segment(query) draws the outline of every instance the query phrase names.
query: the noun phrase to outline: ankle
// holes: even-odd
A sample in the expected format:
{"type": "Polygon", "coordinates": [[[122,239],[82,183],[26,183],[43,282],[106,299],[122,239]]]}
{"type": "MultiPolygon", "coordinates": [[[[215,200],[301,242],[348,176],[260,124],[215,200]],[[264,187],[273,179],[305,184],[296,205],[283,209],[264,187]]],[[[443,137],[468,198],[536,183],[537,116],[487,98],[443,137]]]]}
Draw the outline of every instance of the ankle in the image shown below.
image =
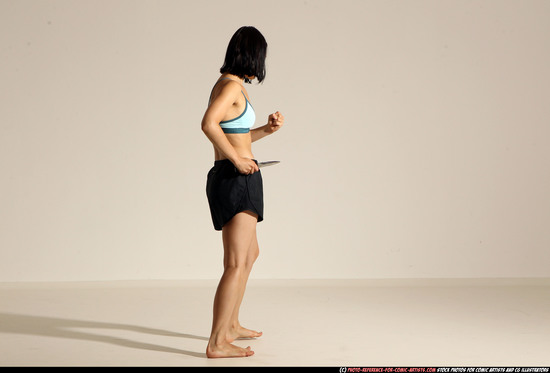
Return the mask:
{"type": "Polygon", "coordinates": [[[223,345],[227,343],[226,336],[226,334],[224,333],[214,333],[210,338],[208,344],[209,346],[218,347],[223,345]]]}

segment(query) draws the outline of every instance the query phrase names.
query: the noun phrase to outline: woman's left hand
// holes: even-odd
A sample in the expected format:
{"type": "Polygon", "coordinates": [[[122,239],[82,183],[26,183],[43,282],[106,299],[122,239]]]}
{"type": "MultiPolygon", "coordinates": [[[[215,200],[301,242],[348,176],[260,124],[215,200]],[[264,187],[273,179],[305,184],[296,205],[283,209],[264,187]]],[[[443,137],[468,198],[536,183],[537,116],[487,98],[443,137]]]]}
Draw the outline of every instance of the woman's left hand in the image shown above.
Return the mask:
{"type": "Polygon", "coordinates": [[[268,122],[268,127],[270,132],[273,133],[280,129],[283,126],[284,122],[284,117],[278,110],[276,113],[272,114],[269,115],[268,122]]]}

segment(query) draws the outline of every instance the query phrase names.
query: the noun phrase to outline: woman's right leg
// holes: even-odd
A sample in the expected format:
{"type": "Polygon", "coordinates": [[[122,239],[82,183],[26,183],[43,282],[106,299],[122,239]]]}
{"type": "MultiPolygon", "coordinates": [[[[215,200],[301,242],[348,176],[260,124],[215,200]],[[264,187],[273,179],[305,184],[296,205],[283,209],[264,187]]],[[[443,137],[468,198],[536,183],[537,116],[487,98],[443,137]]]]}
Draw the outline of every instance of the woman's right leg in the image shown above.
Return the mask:
{"type": "Polygon", "coordinates": [[[227,336],[231,327],[232,315],[237,304],[240,300],[241,286],[246,275],[246,268],[248,252],[253,239],[257,221],[257,217],[247,212],[243,212],[236,215],[223,227],[222,232],[224,247],[224,272],[219,282],[214,301],[213,319],[212,330],[206,353],[209,358],[228,357],[241,357],[253,355],[253,351],[233,345],[227,341],[227,336]]]}

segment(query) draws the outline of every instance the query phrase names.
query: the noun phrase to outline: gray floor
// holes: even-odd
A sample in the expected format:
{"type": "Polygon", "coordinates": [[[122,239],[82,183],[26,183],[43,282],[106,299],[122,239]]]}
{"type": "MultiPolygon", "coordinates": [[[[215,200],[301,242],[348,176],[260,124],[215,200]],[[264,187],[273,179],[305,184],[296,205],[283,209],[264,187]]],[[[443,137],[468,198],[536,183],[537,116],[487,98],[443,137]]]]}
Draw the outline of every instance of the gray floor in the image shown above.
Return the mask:
{"type": "Polygon", "coordinates": [[[0,283],[0,366],[392,366],[550,366],[550,279],[405,279],[396,280],[250,280],[241,315],[242,325],[265,332],[260,339],[236,342],[242,346],[251,345],[256,354],[248,358],[210,360],[204,354],[211,321],[211,307],[217,281],[158,281],[59,283],[0,283]]]}

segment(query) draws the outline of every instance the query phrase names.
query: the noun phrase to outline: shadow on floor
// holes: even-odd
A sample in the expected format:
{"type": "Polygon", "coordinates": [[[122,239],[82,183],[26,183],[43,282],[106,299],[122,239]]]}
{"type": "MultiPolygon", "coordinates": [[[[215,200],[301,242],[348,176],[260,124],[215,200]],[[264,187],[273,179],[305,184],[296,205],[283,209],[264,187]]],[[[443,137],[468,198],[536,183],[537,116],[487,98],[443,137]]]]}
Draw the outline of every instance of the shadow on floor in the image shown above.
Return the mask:
{"type": "Polygon", "coordinates": [[[202,340],[207,342],[208,338],[199,336],[133,325],[93,321],[67,319],[50,317],[4,313],[0,313],[0,333],[8,333],[32,335],[74,339],[108,343],[121,346],[146,350],[156,351],[180,354],[201,358],[206,358],[206,354],[146,343],[134,341],[128,339],[74,330],[82,328],[123,330],[163,336],[177,337],[202,340]]]}

